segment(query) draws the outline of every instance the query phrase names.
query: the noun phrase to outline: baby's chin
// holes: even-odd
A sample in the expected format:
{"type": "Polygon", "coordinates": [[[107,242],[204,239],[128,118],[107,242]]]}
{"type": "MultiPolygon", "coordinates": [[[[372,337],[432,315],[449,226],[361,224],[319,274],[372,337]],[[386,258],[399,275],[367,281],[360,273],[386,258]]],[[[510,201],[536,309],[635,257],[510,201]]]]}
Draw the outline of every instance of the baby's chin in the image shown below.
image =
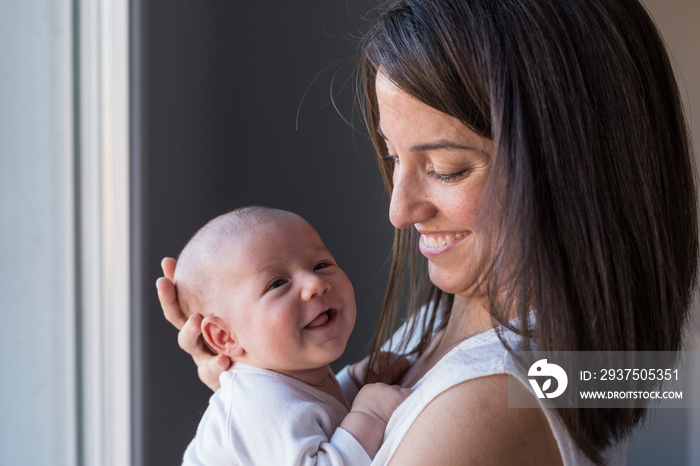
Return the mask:
{"type": "Polygon", "coordinates": [[[316,361],[318,366],[327,366],[338,360],[342,356],[345,351],[347,343],[347,339],[336,346],[335,345],[331,348],[326,349],[321,357],[316,361]]]}

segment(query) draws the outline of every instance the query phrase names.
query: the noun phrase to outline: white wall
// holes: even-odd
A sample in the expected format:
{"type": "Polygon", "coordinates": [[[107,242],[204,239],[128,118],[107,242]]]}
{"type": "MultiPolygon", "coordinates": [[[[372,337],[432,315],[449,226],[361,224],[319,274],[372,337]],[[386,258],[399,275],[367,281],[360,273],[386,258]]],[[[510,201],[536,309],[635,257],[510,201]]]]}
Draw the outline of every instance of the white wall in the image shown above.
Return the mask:
{"type": "Polygon", "coordinates": [[[63,465],[76,463],[76,434],[75,325],[73,152],[71,0],[2,0],[0,4],[0,319],[0,465],[63,465]]]}
{"type": "Polygon", "coordinates": [[[128,0],[0,0],[0,319],[0,465],[126,465],[130,463],[129,291],[128,144],[128,0]]]}

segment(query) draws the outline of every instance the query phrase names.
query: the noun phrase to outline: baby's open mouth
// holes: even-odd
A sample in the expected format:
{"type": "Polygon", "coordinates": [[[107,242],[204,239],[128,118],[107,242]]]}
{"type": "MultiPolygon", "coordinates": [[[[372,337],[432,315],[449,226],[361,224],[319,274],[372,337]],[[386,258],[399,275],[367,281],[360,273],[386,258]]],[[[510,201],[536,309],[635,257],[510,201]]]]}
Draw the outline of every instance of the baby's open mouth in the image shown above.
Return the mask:
{"type": "Polygon", "coordinates": [[[304,327],[306,329],[314,329],[322,327],[330,323],[336,317],[337,311],[332,309],[328,309],[320,314],[311,322],[304,327]]]}

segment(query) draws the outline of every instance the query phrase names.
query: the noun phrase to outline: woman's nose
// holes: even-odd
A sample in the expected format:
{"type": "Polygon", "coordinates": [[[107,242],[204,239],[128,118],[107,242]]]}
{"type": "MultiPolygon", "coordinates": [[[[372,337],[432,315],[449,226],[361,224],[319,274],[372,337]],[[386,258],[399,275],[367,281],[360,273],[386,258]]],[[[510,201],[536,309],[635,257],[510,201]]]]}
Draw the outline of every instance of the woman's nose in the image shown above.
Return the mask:
{"type": "Polygon", "coordinates": [[[389,214],[390,221],[394,227],[401,229],[409,227],[417,223],[424,222],[433,216],[435,209],[417,176],[413,176],[409,173],[402,173],[400,168],[396,166],[393,181],[393,186],[390,203],[389,214]]]}
{"type": "Polygon", "coordinates": [[[303,282],[301,292],[301,297],[303,301],[309,301],[326,293],[331,289],[330,283],[318,275],[312,272],[309,272],[302,278],[303,282]]]}

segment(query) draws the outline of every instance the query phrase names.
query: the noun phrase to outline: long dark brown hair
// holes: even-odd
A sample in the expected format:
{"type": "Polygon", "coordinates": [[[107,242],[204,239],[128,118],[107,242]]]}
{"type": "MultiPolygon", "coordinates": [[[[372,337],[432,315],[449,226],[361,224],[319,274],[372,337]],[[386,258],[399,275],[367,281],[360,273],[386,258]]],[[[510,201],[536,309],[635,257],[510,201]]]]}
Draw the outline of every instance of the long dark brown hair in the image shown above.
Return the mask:
{"type": "MultiPolygon", "coordinates": [[[[483,254],[489,259],[484,281],[494,321],[504,323],[517,314],[524,323],[529,310],[537,309],[535,325],[524,337],[531,348],[561,351],[678,351],[695,286],[698,260],[698,232],[694,164],[678,89],[662,40],[651,18],[637,0],[403,0],[386,3],[363,41],[362,67],[368,123],[387,190],[392,191],[391,167],[385,164],[386,147],[376,129],[379,119],[375,87],[378,70],[409,95],[457,119],[495,144],[489,183],[482,205],[480,223],[494,241],[483,254]]],[[[415,352],[424,352],[436,327],[438,312],[450,312],[453,298],[428,282],[426,267],[416,250],[415,229],[396,230],[389,284],[373,347],[375,354],[395,329],[401,310],[406,308],[409,320],[427,302],[430,316],[424,328],[412,329],[423,337],[415,352]]],[[[563,409],[558,412],[574,440],[590,459],[601,464],[603,448],[624,437],[644,418],[644,408],[616,409],[563,409]]]]}

